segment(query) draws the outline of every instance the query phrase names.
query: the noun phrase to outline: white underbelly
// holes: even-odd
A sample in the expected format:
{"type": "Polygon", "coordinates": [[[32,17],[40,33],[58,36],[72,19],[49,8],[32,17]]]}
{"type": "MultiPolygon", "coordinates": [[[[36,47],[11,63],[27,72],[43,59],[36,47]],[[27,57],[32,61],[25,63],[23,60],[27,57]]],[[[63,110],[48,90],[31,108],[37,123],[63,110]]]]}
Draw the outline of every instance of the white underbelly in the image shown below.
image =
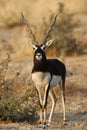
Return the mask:
{"type": "Polygon", "coordinates": [[[61,76],[53,75],[50,83],[50,87],[54,87],[54,86],[58,85],[61,80],[61,76]]]}

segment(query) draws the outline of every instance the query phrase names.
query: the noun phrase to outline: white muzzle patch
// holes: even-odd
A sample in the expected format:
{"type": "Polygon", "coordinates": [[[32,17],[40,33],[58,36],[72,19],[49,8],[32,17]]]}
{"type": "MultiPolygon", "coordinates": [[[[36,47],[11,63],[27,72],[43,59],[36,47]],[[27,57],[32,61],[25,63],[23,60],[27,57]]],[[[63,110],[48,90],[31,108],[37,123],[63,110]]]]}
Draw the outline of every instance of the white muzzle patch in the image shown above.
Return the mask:
{"type": "Polygon", "coordinates": [[[37,53],[36,55],[36,59],[39,60],[43,59],[42,58],[42,54],[41,53],[37,53]]]}

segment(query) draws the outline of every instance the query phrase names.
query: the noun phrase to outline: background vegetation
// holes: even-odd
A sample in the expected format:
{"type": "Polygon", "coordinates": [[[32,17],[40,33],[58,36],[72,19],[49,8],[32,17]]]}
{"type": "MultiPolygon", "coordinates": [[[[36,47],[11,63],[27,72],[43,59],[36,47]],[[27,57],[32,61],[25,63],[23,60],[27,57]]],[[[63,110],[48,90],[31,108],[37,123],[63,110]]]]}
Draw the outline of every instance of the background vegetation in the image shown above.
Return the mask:
{"type": "MultiPolygon", "coordinates": [[[[80,25],[79,21],[74,18],[75,17],[75,13],[73,13],[67,12],[67,11],[63,3],[58,3],[58,6],[56,14],[59,16],[58,17],[58,18],[55,25],[50,37],[50,39],[54,38],[54,45],[55,55],[58,56],[62,55],[64,56],[78,54],[82,53],[83,49],[81,42],[75,35],[75,29],[79,27],[80,25]]],[[[48,22],[49,23],[50,23],[55,15],[55,14],[51,13],[50,17],[49,18],[49,22],[46,21],[44,17],[43,21],[43,25],[40,26],[44,27],[40,29],[44,30],[42,32],[46,32],[46,31],[49,26],[48,22]]],[[[42,31],[38,32],[40,33],[39,35],[40,37],[41,32],[42,31]]],[[[44,37],[43,35],[42,37],[44,37]]],[[[53,49],[53,46],[52,47],[53,49]]]]}
{"type": "Polygon", "coordinates": [[[87,3],[86,0],[79,0],[79,3],[75,0],[72,2],[68,0],[66,2],[63,0],[59,1],[61,0],[55,1],[57,0],[51,1],[48,0],[48,5],[46,1],[47,0],[36,0],[38,1],[32,0],[26,0],[26,3],[24,0],[20,1],[14,0],[9,0],[9,2],[5,1],[6,0],[1,0],[0,3],[0,24],[1,30],[0,37],[0,41],[2,45],[0,45],[0,49],[3,56],[3,46],[4,46],[5,51],[11,51],[9,52],[13,54],[15,53],[18,55],[31,55],[32,53],[31,49],[29,48],[25,42],[26,41],[25,38],[28,39],[29,37],[26,30],[22,25],[21,19],[20,12],[23,12],[37,38],[40,43],[43,38],[44,34],[47,29],[49,24],[51,23],[52,19],[55,14],[58,14],[58,17],[56,23],[55,28],[52,32],[52,38],[54,38],[55,47],[54,50],[54,56],[55,54],[58,56],[64,53],[66,54],[64,55],[72,55],[76,53],[82,53],[82,50],[87,47],[86,45],[87,37],[86,38],[87,30],[87,16],[87,11],[86,7],[87,3]],[[8,29],[3,31],[2,27],[7,27],[8,29]],[[12,30],[13,28],[14,26],[14,29],[15,30],[12,30]],[[17,28],[15,28],[15,27],[19,27],[17,28]],[[78,8],[77,6],[78,4],[78,8]],[[20,45],[21,43],[21,47],[20,45]]]}
{"type": "Polygon", "coordinates": [[[36,95],[35,90],[35,88],[30,85],[29,85],[25,82],[26,80],[22,77],[20,77],[20,73],[16,73],[16,74],[13,78],[9,79],[6,78],[7,73],[8,69],[9,61],[10,63],[11,59],[8,53],[8,57],[1,62],[0,65],[0,120],[10,120],[14,122],[17,121],[25,121],[25,120],[30,122],[34,121],[36,114],[38,104],[36,95]],[[26,87],[27,85],[27,89],[26,87]],[[23,89],[25,90],[22,90],[23,89]]]}
{"type": "MultiPolygon", "coordinates": [[[[53,38],[54,40],[54,44],[51,48],[47,50],[47,54],[50,56],[64,56],[62,57],[69,56],[73,56],[81,54],[87,54],[87,1],[85,0],[79,0],[79,2],[75,0],[72,1],[68,0],[67,1],[63,0],[25,0],[12,0],[0,0],[0,120],[22,121],[27,120],[30,122],[34,121],[37,115],[38,105],[38,103],[35,89],[32,84],[30,79],[27,80],[28,75],[30,78],[30,73],[26,74],[28,70],[26,70],[21,67],[27,68],[26,67],[27,62],[23,65],[25,66],[20,67],[20,64],[24,63],[25,61],[25,56],[28,57],[32,55],[32,48],[29,47],[26,43],[26,39],[30,38],[21,20],[20,12],[22,11],[23,12],[31,27],[40,44],[44,36],[44,34],[49,27],[50,24],[55,14],[58,14],[58,17],[56,23],[52,32],[49,38],[53,38]],[[15,61],[15,57],[19,65],[12,63],[15,61]],[[17,59],[19,58],[20,60],[17,59]]],[[[29,67],[29,72],[31,69],[31,68],[30,69],[29,67]]]]}

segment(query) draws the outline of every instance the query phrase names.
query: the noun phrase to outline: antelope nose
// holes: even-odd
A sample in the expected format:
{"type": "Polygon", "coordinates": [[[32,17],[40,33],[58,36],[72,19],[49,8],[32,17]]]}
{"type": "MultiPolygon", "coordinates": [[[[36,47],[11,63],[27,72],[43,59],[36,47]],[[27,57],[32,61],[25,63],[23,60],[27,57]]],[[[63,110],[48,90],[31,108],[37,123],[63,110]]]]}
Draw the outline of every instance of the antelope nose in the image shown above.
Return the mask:
{"type": "Polygon", "coordinates": [[[42,58],[42,54],[41,53],[37,53],[36,55],[36,59],[39,60],[43,59],[42,58]]]}
{"type": "Polygon", "coordinates": [[[39,53],[37,53],[38,58],[40,56],[42,55],[39,53]]]}

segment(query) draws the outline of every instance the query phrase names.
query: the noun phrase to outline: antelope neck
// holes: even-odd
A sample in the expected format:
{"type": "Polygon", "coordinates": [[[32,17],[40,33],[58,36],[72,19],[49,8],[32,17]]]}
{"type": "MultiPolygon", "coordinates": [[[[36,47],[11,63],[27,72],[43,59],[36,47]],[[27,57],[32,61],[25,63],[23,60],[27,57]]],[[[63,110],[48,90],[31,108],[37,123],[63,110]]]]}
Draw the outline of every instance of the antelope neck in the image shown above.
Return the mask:
{"type": "Polygon", "coordinates": [[[39,72],[39,71],[43,72],[47,72],[47,63],[46,56],[44,59],[40,60],[40,61],[34,58],[33,62],[34,66],[33,65],[32,73],[35,72],[39,72]]]}

